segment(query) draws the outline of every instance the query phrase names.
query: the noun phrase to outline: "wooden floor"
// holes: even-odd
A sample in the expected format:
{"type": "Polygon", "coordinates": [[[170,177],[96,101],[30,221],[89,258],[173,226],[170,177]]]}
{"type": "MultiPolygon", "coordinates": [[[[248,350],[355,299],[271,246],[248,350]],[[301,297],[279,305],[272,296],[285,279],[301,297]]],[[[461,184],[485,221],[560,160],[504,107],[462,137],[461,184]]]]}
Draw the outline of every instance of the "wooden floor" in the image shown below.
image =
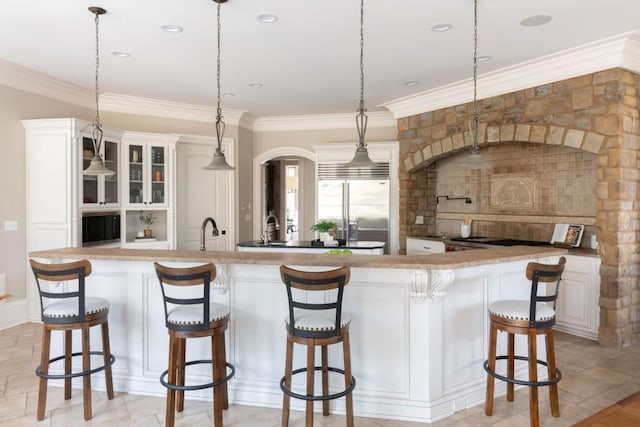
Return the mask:
{"type": "Polygon", "coordinates": [[[637,392],[613,405],[606,408],[584,420],[573,425],[573,427],[611,427],[634,426],[640,426],[640,392],[637,392]]]}

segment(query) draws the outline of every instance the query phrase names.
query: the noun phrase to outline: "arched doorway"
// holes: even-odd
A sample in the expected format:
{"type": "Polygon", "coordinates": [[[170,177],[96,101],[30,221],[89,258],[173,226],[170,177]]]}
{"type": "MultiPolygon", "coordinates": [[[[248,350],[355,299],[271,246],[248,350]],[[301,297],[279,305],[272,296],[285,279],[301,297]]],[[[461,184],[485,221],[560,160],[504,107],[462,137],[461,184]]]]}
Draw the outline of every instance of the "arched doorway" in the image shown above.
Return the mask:
{"type": "Polygon", "coordinates": [[[295,240],[309,240],[313,238],[309,228],[314,221],[315,191],[315,166],[316,156],[314,152],[297,147],[280,147],[267,151],[254,158],[253,165],[254,174],[253,193],[253,224],[254,234],[256,238],[263,232],[265,216],[272,210],[280,222],[280,232],[276,237],[282,240],[295,237],[295,240]],[[295,192],[294,186],[291,174],[295,169],[295,192]]]}

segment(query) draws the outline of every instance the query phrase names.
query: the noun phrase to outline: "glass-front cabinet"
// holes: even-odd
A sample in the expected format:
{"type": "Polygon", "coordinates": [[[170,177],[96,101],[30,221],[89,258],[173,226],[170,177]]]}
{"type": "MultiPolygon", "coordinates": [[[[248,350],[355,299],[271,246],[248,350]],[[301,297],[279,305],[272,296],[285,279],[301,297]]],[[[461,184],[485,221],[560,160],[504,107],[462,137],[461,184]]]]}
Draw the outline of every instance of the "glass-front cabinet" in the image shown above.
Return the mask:
{"type": "MultiPolygon", "coordinates": [[[[119,165],[118,161],[119,155],[119,142],[105,138],[102,143],[101,152],[106,167],[115,172],[113,175],[107,176],[82,175],[82,197],[81,202],[83,208],[98,207],[102,208],[107,207],[111,208],[119,206],[119,165]]],[[[91,137],[83,136],[81,145],[82,147],[82,170],[87,169],[93,156],[94,150],[93,141],[91,137]]]]}
{"type": "Polygon", "coordinates": [[[168,189],[166,184],[169,171],[167,167],[167,145],[144,142],[142,143],[127,143],[128,184],[127,205],[131,206],[150,207],[167,207],[167,195],[168,189]]]}

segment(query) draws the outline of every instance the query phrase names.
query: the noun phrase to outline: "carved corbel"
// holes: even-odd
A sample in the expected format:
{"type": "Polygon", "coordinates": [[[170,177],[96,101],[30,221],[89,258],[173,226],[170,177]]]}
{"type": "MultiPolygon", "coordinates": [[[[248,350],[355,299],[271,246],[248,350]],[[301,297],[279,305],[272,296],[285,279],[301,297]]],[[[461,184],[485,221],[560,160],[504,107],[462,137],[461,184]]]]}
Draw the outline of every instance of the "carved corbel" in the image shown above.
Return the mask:
{"type": "Polygon", "coordinates": [[[411,280],[411,298],[414,303],[423,303],[428,298],[435,301],[443,297],[446,293],[446,289],[454,280],[455,276],[453,270],[413,270],[410,272],[411,280]]]}
{"type": "Polygon", "coordinates": [[[228,287],[228,276],[224,265],[216,265],[216,277],[212,284],[214,291],[219,294],[226,294],[228,287]]]}
{"type": "Polygon", "coordinates": [[[455,278],[454,271],[452,270],[430,270],[430,278],[429,295],[432,301],[436,301],[446,295],[446,290],[453,282],[455,278]]]}

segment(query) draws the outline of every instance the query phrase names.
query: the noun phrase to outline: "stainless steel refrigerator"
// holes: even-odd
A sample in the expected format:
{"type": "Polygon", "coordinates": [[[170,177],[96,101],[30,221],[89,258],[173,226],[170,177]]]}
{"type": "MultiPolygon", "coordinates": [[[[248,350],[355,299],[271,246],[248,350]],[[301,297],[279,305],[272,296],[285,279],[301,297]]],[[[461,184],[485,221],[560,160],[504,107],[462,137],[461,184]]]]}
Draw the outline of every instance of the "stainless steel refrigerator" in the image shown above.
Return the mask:
{"type": "Polygon", "coordinates": [[[382,241],[386,243],[384,252],[389,254],[389,230],[390,202],[388,163],[381,163],[376,169],[369,171],[350,170],[341,165],[319,165],[317,194],[318,202],[318,219],[325,219],[335,221],[338,225],[338,238],[347,240],[370,241],[382,241]]]}

